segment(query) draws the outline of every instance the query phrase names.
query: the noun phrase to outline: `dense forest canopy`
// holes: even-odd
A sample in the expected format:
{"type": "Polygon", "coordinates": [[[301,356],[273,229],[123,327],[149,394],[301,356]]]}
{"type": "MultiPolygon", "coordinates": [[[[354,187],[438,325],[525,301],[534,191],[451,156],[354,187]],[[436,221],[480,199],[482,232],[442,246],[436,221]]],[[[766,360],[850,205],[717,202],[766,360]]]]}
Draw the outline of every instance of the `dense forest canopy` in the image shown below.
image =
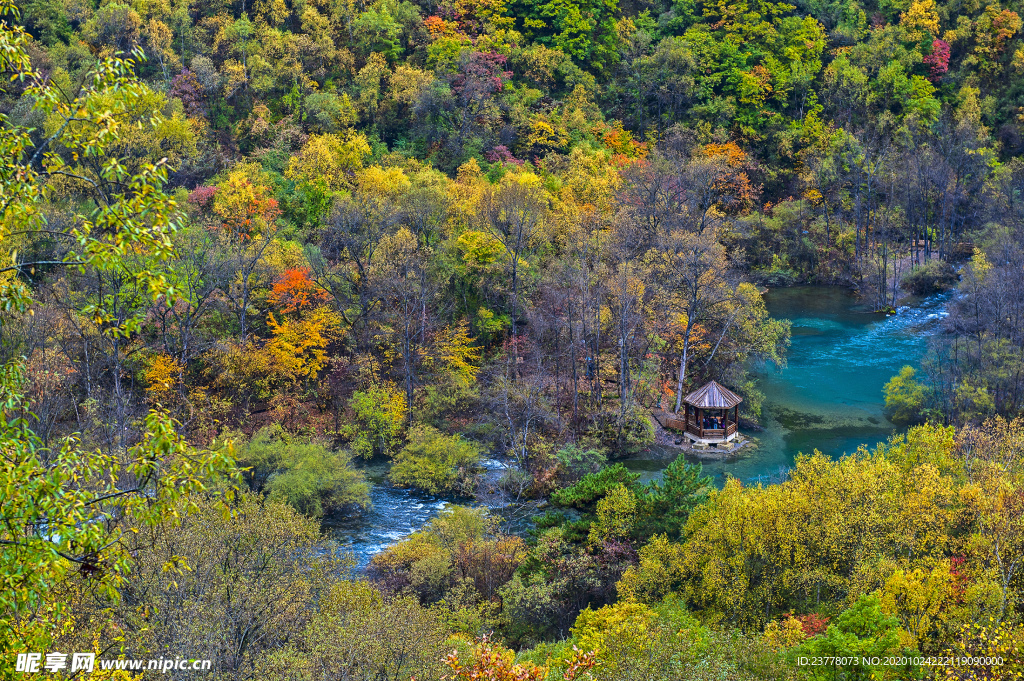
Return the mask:
{"type": "MultiPolygon", "coordinates": [[[[1024,8],[1016,2],[684,0],[210,0],[0,0],[0,520],[0,678],[25,678],[26,652],[91,651],[101,658],[209,658],[213,670],[174,672],[182,678],[595,680],[599,679],[1024,679],[1024,307],[1018,286],[1024,269],[1024,8]],[[741,426],[755,430],[763,420],[757,366],[785,365],[791,325],[768,315],[765,288],[800,283],[852,286],[877,313],[946,290],[948,312],[921,365],[904,367],[884,388],[887,418],[909,431],[836,460],[807,451],[778,485],[714,484],[682,454],[650,483],[618,461],[666,436],[654,415],[680,411],[683,397],[712,378],[742,394],[741,426]],[[371,506],[374,483],[407,487],[456,501],[418,530],[377,553],[363,570],[324,533],[321,521],[356,516],[371,506]],[[919,654],[983,660],[931,666],[919,654]],[[818,656],[858,661],[802,667],[797,660],[818,656]]],[[[95,677],[153,676],[98,670],[95,677]]]]}

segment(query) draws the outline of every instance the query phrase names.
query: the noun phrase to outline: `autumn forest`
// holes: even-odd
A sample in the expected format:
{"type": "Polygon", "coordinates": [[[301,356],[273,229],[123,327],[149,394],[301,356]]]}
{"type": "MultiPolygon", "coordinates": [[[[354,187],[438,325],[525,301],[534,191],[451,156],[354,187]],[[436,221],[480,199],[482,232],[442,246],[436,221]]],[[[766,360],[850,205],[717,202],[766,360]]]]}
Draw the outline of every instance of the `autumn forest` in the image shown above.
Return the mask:
{"type": "Polygon", "coordinates": [[[174,670],[179,680],[512,681],[1024,679],[1024,97],[1024,4],[1014,0],[487,0],[0,0],[0,677],[161,678],[159,671],[45,669],[50,653],[92,652],[100,659],[210,659],[210,670],[174,670]],[[788,470],[769,482],[709,476],[671,419],[689,413],[683,398],[713,379],[739,395],[740,456],[758,447],[767,424],[763,367],[784,368],[799,330],[765,305],[770,291],[809,285],[852,291],[866,316],[883,321],[930,299],[943,306],[921,358],[910,358],[881,390],[888,439],[839,454],[791,452],[788,470]],[[383,488],[431,510],[358,555],[333,528],[395,513],[383,488]],[[653,477],[625,464],[650,450],[666,458],[653,477]]]}

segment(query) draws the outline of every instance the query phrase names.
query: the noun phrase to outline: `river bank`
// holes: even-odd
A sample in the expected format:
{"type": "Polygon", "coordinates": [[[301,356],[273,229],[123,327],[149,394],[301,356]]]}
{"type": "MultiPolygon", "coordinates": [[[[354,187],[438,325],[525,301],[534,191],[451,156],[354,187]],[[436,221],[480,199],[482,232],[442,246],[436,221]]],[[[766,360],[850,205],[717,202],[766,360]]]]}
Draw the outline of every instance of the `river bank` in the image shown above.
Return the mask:
{"type": "MultiPolygon", "coordinates": [[[[750,484],[782,481],[798,454],[818,450],[834,458],[886,440],[899,429],[884,416],[883,385],[905,365],[917,363],[926,351],[929,336],[936,332],[950,294],[941,294],[898,309],[895,314],[875,313],[848,288],[802,286],[769,290],[764,299],[771,316],[792,322],[792,339],[786,367],[767,365],[755,367],[758,385],[764,396],[761,430],[741,429],[746,445],[724,457],[697,456],[697,452],[686,452],[690,460],[701,465],[720,488],[729,475],[750,484]]],[[[384,466],[370,470],[373,508],[360,516],[325,523],[325,528],[345,549],[353,552],[361,568],[373,554],[417,530],[448,504],[472,501],[444,499],[389,485],[384,466]]],[[[641,475],[642,483],[659,478],[662,470],[684,450],[674,443],[679,438],[659,428],[657,443],[623,464],[641,475]]],[[[503,464],[489,459],[485,466],[489,480],[500,474],[503,464]]],[[[523,512],[511,512],[511,521],[523,523],[523,512]]]]}
{"type": "MultiPolygon", "coordinates": [[[[758,386],[764,394],[761,430],[744,432],[756,443],[740,456],[720,461],[699,461],[720,487],[730,475],[750,484],[775,482],[783,478],[798,454],[819,451],[833,458],[856,451],[859,446],[873,447],[900,431],[884,414],[883,386],[903,365],[916,365],[927,350],[928,338],[937,331],[951,293],[941,294],[918,300],[915,306],[902,306],[893,314],[876,313],[849,289],[813,286],[772,289],[765,294],[765,302],[771,316],[792,322],[792,337],[785,367],[766,365],[755,367],[758,386]]],[[[664,442],[626,464],[648,477],[653,463],[675,457],[664,442]]]]}

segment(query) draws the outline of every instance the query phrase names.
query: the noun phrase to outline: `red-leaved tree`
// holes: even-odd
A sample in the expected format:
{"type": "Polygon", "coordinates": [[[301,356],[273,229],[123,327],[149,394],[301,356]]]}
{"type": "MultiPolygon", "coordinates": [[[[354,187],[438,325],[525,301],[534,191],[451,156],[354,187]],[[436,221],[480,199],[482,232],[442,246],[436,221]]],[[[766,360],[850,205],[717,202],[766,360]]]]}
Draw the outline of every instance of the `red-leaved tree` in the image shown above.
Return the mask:
{"type": "Polygon", "coordinates": [[[941,39],[934,39],[932,45],[932,53],[923,57],[923,63],[930,68],[929,80],[937,83],[948,70],[950,57],[950,45],[941,39]]]}

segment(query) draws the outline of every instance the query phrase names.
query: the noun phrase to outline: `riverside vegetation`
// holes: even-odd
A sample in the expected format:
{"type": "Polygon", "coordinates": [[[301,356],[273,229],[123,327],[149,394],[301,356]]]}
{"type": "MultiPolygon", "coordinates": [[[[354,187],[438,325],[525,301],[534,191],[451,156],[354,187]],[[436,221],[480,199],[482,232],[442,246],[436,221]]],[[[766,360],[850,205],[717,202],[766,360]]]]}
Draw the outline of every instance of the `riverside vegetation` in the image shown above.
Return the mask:
{"type": "Polygon", "coordinates": [[[1024,423],[1021,419],[1024,66],[1019,2],[912,0],[637,0],[265,0],[195,3],[188,0],[0,0],[0,354],[0,678],[14,678],[18,652],[93,651],[103,657],[212,659],[214,670],[180,675],[224,679],[1019,679],[1024,677],[1024,423]],[[875,310],[895,309],[903,296],[958,289],[923,365],[903,369],[884,390],[891,420],[914,426],[886,443],[833,460],[810,452],[775,486],[714,485],[681,457],[647,485],[616,460],[653,442],[652,408],[673,409],[682,395],[712,377],[742,392],[747,426],[762,416],[753,365],[784,362],[791,328],[766,314],[763,288],[800,282],[855,286],[875,310]],[[546,499],[525,532],[514,533],[483,508],[454,504],[360,570],[321,533],[320,519],[358,513],[371,502],[364,461],[387,466],[390,482],[456,498],[493,494],[521,514],[546,499]],[[798,666],[800,656],[912,660],[896,665],[798,666]],[[974,666],[920,666],[915,655],[982,657],[974,666]],[[501,479],[480,474],[485,455],[505,462],[501,479]]]}

